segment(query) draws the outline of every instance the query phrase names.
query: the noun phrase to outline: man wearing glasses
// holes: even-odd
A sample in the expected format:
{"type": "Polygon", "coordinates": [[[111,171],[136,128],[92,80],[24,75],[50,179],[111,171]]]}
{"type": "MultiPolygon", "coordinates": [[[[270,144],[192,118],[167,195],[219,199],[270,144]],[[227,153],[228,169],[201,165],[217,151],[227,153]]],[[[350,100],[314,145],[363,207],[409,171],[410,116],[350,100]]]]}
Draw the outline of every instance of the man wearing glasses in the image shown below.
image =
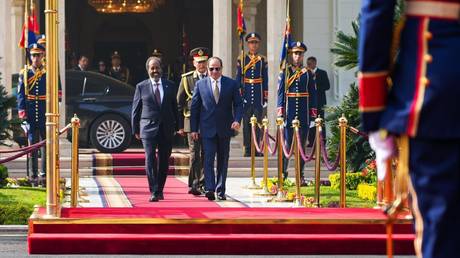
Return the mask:
{"type": "MultiPolygon", "coordinates": [[[[45,139],[46,135],[45,127],[46,99],[46,76],[43,61],[45,49],[42,45],[34,43],[34,44],[29,45],[29,49],[31,64],[26,71],[22,71],[19,77],[18,94],[17,98],[18,104],[18,114],[19,118],[27,122],[28,126],[27,136],[30,144],[34,144],[45,139]],[[27,81],[24,80],[26,74],[27,81]]],[[[33,151],[31,155],[32,181],[34,184],[46,182],[46,170],[45,149],[44,145],[41,149],[41,174],[38,173],[38,151],[33,151]]]]}
{"type": "Polygon", "coordinates": [[[220,200],[226,200],[225,191],[230,145],[230,139],[239,128],[242,115],[242,100],[240,95],[238,82],[228,77],[222,75],[222,60],[217,57],[211,57],[208,61],[208,73],[209,77],[197,82],[192,99],[191,110],[191,132],[192,139],[196,141],[201,137],[204,151],[204,163],[205,185],[206,196],[210,201],[215,200],[216,196],[220,200]],[[217,154],[217,173],[214,172],[214,161],[217,154]]]}
{"type": "MultiPolygon", "coordinates": [[[[244,152],[244,156],[248,157],[250,156],[251,136],[250,118],[254,115],[256,116],[258,121],[261,121],[263,113],[263,109],[267,106],[268,88],[267,59],[258,53],[261,38],[258,33],[253,32],[248,34],[245,39],[248,45],[248,52],[243,59],[239,56],[237,63],[237,72],[236,81],[240,83],[241,90],[243,101],[243,124],[244,152]]],[[[257,128],[257,139],[260,139],[260,133],[257,128]]]]}

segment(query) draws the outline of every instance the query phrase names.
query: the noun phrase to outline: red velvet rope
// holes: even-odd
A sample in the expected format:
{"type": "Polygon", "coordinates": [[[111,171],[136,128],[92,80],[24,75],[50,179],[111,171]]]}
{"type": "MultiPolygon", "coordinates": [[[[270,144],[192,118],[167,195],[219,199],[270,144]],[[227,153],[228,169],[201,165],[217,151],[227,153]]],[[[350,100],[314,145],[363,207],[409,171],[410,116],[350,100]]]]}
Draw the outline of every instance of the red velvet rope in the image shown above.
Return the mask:
{"type": "MultiPolygon", "coordinates": [[[[280,139],[282,146],[283,152],[285,156],[285,157],[289,159],[292,156],[293,152],[293,145],[291,141],[291,143],[289,152],[287,151],[284,138],[284,126],[281,130],[280,135],[281,138],[280,139]]],[[[292,142],[294,139],[293,137],[292,142]]]]}
{"type": "Polygon", "coordinates": [[[340,159],[340,147],[337,154],[336,159],[332,164],[329,160],[329,158],[328,153],[325,146],[323,134],[320,134],[321,140],[320,142],[322,155],[324,163],[326,167],[329,171],[335,171],[338,167],[340,159]]]}
{"type": "MultiPolygon", "coordinates": [[[[313,144],[313,147],[309,156],[306,156],[305,151],[304,153],[303,145],[302,147],[299,143],[299,149],[298,147],[300,154],[301,158],[306,162],[308,162],[315,159],[314,156],[316,146],[315,145],[316,137],[315,140],[313,144]]],[[[299,130],[296,130],[296,134],[297,142],[300,143],[301,143],[300,134],[299,130]]],[[[308,134],[307,137],[308,139],[308,134]]]]}

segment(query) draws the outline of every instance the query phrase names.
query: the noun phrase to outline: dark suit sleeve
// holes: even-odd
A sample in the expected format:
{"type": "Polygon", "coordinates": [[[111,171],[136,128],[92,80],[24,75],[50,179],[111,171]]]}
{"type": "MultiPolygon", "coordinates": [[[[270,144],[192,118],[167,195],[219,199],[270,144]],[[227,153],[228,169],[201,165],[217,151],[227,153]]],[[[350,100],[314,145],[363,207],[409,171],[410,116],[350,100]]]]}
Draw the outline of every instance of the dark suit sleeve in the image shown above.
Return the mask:
{"type": "Polygon", "coordinates": [[[200,91],[200,82],[198,82],[195,86],[193,95],[192,99],[190,120],[191,132],[198,132],[199,130],[199,124],[201,111],[202,101],[200,91]]]}
{"type": "Polygon", "coordinates": [[[239,90],[239,86],[238,82],[236,82],[234,83],[233,92],[233,103],[234,117],[234,121],[240,123],[241,123],[242,116],[243,112],[243,103],[239,90]]]}
{"type": "Polygon", "coordinates": [[[330,81],[329,81],[327,72],[323,70],[319,70],[320,74],[320,81],[318,81],[317,85],[317,89],[325,92],[326,91],[330,89],[330,81]]]}
{"type": "Polygon", "coordinates": [[[180,82],[176,98],[177,103],[178,119],[178,127],[179,129],[183,129],[184,127],[184,120],[183,111],[186,104],[186,95],[184,85],[185,82],[183,81],[187,80],[187,77],[182,77],[180,82]]]}
{"type": "Polygon", "coordinates": [[[282,117],[284,116],[285,109],[284,111],[285,103],[285,71],[283,70],[284,71],[280,71],[278,79],[277,106],[277,116],[282,117]]]}
{"type": "Polygon", "coordinates": [[[141,84],[137,84],[133,100],[132,109],[131,122],[132,130],[133,134],[139,134],[140,132],[140,118],[142,110],[142,100],[141,93],[142,95],[140,88],[141,84]]]}
{"type": "Polygon", "coordinates": [[[239,58],[238,57],[237,64],[237,69],[236,69],[237,71],[235,80],[237,81],[239,88],[241,92],[242,93],[244,89],[242,81],[241,59],[239,58]]]}
{"type": "Polygon", "coordinates": [[[309,95],[309,107],[310,117],[316,118],[317,116],[318,111],[317,108],[317,100],[318,96],[317,91],[316,82],[312,73],[310,72],[308,72],[308,80],[307,84],[309,95]]]}

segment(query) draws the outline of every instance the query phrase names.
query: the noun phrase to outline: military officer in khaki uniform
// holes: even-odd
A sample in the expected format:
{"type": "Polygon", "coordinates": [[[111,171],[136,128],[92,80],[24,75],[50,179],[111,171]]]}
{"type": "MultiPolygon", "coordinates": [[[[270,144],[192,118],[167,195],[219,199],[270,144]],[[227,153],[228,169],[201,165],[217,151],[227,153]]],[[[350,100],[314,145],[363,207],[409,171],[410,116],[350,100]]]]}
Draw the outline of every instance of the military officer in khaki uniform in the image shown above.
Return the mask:
{"type": "Polygon", "coordinates": [[[195,141],[191,139],[190,130],[190,110],[195,83],[199,80],[207,77],[207,61],[209,53],[208,49],[201,47],[191,50],[190,55],[193,59],[193,64],[196,70],[183,74],[182,76],[177,95],[178,110],[181,117],[179,120],[179,134],[184,136],[187,134],[190,153],[189,189],[189,194],[200,195],[201,193],[201,189],[204,183],[203,164],[203,152],[200,140],[195,141]]]}

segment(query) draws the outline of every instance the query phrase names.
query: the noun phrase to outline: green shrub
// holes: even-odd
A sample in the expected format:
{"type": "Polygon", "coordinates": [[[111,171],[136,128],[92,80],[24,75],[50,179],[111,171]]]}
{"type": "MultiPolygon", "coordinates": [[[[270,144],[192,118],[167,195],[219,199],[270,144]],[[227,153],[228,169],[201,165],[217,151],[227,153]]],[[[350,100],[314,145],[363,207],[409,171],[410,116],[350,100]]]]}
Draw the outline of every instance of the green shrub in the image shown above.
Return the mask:
{"type": "Polygon", "coordinates": [[[2,187],[6,186],[7,182],[8,174],[8,170],[5,166],[0,164],[0,187],[2,187]]]}
{"type": "Polygon", "coordinates": [[[16,180],[18,185],[20,186],[31,187],[32,185],[31,181],[29,180],[31,179],[24,177],[26,178],[17,178],[16,180]]]}
{"type": "Polygon", "coordinates": [[[22,203],[11,203],[7,204],[0,204],[0,225],[22,225],[27,224],[29,218],[33,211],[33,207],[27,205],[22,203]]]}
{"type": "Polygon", "coordinates": [[[362,183],[363,184],[359,184],[357,188],[358,197],[359,197],[362,199],[373,201],[377,200],[376,199],[376,197],[377,189],[375,185],[366,184],[362,183]]]}

